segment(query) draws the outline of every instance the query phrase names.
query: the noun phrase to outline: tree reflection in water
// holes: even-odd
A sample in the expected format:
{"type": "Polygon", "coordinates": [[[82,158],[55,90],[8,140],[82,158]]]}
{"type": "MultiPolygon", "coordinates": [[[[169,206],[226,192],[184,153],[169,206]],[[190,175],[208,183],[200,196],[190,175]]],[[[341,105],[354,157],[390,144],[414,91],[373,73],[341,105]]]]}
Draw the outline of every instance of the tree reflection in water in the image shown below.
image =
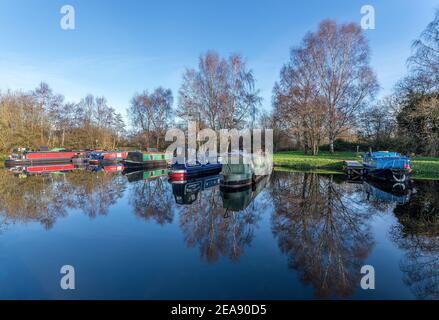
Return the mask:
{"type": "Polygon", "coordinates": [[[19,178],[4,170],[0,170],[0,213],[5,222],[19,222],[23,223],[36,221],[42,223],[48,230],[52,227],[58,218],[66,216],[69,209],[77,209],[81,210],[90,217],[95,217],[99,215],[107,215],[109,207],[117,202],[122,196],[125,189],[125,180],[122,176],[107,174],[101,172],[93,173],[81,171],[75,171],[64,174],[33,175],[26,178],[19,178]]]}
{"type": "Polygon", "coordinates": [[[131,192],[129,194],[129,202],[132,207],[135,214],[137,216],[147,220],[153,219],[157,224],[164,225],[173,222],[173,198],[170,184],[165,177],[157,177],[150,179],[141,179],[133,183],[131,192]]]}
{"type": "Polygon", "coordinates": [[[415,182],[415,191],[411,198],[410,202],[396,206],[394,212],[399,224],[392,229],[392,238],[399,247],[406,252],[404,258],[401,262],[400,267],[404,274],[404,283],[409,286],[414,295],[419,299],[439,299],[439,192],[439,181],[423,181],[421,182],[415,182]]]}
{"type": "Polygon", "coordinates": [[[355,203],[353,193],[359,192],[357,185],[338,184],[333,176],[327,176],[310,173],[300,174],[276,172],[273,178],[271,193],[276,208],[272,218],[272,230],[278,241],[281,251],[288,256],[290,268],[298,271],[303,282],[311,284],[315,289],[315,294],[319,297],[328,297],[332,296],[349,297],[359,287],[361,274],[360,269],[371,250],[373,245],[373,240],[368,222],[370,215],[364,207],[355,203]]]}
{"type": "Polygon", "coordinates": [[[246,202],[246,207],[238,211],[229,210],[224,204],[223,197],[223,193],[220,193],[218,185],[204,190],[198,193],[194,201],[189,205],[180,206],[180,225],[185,237],[185,241],[189,247],[199,246],[201,257],[212,263],[218,261],[221,256],[227,257],[232,261],[237,262],[244,252],[245,247],[249,245],[252,241],[254,236],[254,231],[263,212],[268,204],[258,199],[254,199],[250,202],[246,202]]]}

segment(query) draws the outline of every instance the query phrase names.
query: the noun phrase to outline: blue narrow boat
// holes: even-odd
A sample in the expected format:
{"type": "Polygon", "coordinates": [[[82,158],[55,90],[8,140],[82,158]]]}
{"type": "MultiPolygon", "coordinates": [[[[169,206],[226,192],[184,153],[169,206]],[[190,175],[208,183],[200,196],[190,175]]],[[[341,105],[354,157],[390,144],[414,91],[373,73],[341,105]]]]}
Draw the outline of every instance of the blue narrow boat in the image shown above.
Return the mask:
{"type": "Polygon", "coordinates": [[[383,180],[399,182],[404,182],[410,175],[412,171],[410,165],[411,163],[409,158],[400,154],[396,152],[381,151],[377,152],[370,152],[365,154],[363,162],[364,170],[364,174],[383,180]]]}
{"type": "Polygon", "coordinates": [[[170,171],[169,175],[171,181],[186,181],[193,178],[205,176],[210,175],[215,175],[220,173],[222,169],[222,165],[219,163],[209,163],[203,164],[197,161],[197,162],[193,164],[185,163],[182,164],[178,163],[173,164],[170,171]]]}

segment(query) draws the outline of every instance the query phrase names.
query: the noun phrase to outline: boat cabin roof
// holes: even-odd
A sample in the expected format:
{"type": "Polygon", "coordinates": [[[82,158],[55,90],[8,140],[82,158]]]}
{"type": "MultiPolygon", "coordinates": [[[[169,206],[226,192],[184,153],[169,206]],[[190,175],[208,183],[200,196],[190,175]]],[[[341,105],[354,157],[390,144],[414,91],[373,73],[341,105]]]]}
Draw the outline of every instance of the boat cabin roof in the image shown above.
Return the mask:
{"type": "Polygon", "coordinates": [[[383,151],[379,151],[377,152],[368,153],[367,152],[366,157],[379,158],[391,158],[402,157],[402,155],[401,154],[396,152],[383,151]]]}

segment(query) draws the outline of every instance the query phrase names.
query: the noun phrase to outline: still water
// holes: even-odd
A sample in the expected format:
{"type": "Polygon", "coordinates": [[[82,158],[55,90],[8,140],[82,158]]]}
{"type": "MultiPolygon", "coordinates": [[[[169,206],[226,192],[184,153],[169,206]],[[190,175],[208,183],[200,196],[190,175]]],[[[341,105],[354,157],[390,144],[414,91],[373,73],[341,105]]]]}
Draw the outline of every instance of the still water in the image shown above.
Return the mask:
{"type": "Polygon", "coordinates": [[[178,186],[169,183],[165,171],[124,173],[80,170],[60,174],[26,175],[0,170],[0,299],[102,299],[342,299],[439,299],[439,181],[413,181],[405,189],[364,181],[347,181],[343,176],[306,173],[275,172],[252,188],[231,192],[220,191],[217,175],[178,186]],[[76,290],[62,290],[60,286],[62,265],[72,265],[75,269],[76,290]],[[360,285],[362,265],[372,265],[375,270],[375,290],[363,290],[360,285]]]}

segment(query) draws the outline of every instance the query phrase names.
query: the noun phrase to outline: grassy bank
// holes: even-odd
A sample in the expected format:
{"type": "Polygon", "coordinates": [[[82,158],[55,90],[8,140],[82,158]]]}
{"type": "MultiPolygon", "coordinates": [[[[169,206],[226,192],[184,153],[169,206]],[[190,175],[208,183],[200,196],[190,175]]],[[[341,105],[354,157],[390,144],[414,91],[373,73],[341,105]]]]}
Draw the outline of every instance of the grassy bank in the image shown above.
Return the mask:
{"type": "Polygon", "coordinates": [[[0,154],[0,167],[1,169],[4,165],[4,161],[7,157],[8,156],[4,154],[0,154]]]}
{"type": "MultiPolygon", "coordinates": [[[[302,152],[298,151],[292,151],[288,152],[280,152],[274,154],[274,166],[283,167],[298,170],[309,170],[313,171],[317,170],[330,171],[341,171],[343,166],[343,160],[357,160],[361,161],[362,156],[352,152],[338,152],[331,154],[328,152],[322,152],[317,156],[306,155],[302,152]]],[[[419,179],[439,179],[439,158],[423,157],[416,157],[412,159],[413,177],[419,179]]]]}

